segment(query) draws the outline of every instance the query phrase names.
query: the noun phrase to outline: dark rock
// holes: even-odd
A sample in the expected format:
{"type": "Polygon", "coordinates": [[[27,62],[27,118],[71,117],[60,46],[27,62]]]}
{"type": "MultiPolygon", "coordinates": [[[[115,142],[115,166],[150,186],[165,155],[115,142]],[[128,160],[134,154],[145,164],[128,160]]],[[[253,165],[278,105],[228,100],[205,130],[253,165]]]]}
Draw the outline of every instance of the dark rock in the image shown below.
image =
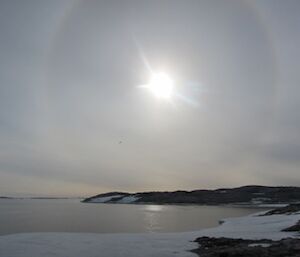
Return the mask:
{"type": "Polygon", "coordinates": [[[282,231],[287,232],[300,232],[300,219],[296,224],[292,226],[282,230],[282,231]]]}
{"type": "Polygon", "coordinates": [[[296,212],[300,211],[300,204],[290,204],[290,205],[283,207],[274,209],[274,210],[269,211],[262,215],[263,216],[275,215],[280,214],[292,214],[296,212]]]}
{"type": "Polygon", "coordinates": [[[195,242],[199,243],[199,248],[192,251],[202,257],[268,257],[300,257],[300,239],[295,239],[291,238],[283,239],[279,241],[274,241],[265,239],[261,240],[246,240],[240,239],[222,238],[218,238],[200,237],[195,240],[195,242]]]}

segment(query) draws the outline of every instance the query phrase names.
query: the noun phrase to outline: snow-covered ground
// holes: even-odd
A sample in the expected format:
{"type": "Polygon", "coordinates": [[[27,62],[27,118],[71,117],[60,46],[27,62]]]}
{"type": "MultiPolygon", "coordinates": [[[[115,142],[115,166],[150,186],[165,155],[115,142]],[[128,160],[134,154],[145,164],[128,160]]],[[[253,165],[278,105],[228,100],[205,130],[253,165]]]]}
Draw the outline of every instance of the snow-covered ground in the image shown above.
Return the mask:
{"type": "Polygon", "coordinates": [[[121,199],[116,202],[119,203],[124,203],[129,204],[127,203],[132,203],[136,202],[139,198],[140,197],[132,196],[126,196],[121,199]]]}
{"type": "Polygon", "coordinates": [[[91,203],[105,203],[110,201],[116,198],[122,198],[113,202],[116,203],[124,203],[128,204],[129,203],[133,203],[139,199],[139,197],[130,195],[131,196],[128,196],[119,194],[117,195],[107,196],[94,198],[88,201],[91,203]]]}
{"type": "Polygon", "coordinates": [[[176,256],[185,257],[194,257],[195,255],[186,250],[195,249],[197,244],[188,242],[197,236],[192,234],[188,235],[184,233],[172,234],[156,234],[152,233],[136,234],[97,234],[75,233],[29,233],[27,234],[19,234],[4,236],[0,236],[0,256],[3,257],[152,257],[156,256],[161,257],[172,257],[176,256]]]}
{"type": "Polygon", "coordinates": [[[124,196],[122,195],[114,195],[112,196],[100,197],[94,198],[89,201],[92,203],[104,203],[109,201],[115,198],[119,198],[124,196]]]}
{"type": "Polygon", "coordinates": [[[94,198],[89,201],[92,203],[104,203],[109,201],[115,198],[118,198],[124,196],[122,195],[110,195],[112,196],[107,196],[94,198]]]}
{"type": "Polygon", "coordinates": [[[253,214],[248,216],[235,218],[231,218],[225,219],[221,226],[213,228],[201,230],[199,232],[202,236],[217,237],[242,238],[245,239],[264,239],[279,240],[283,238],[297,236],[297,233],[285,232],[280,231],[284,229],[296,224],[300,219],[300,213],[289,215],[281,215],[259,216],[260,212],[259,214],[253,214]]]}
{"type": "Polygon", "coordinates": [[[119,257],[123,256],[134,257],[152,257],[156,256],[163,257],[172,257],[177,256],[184,257],[197,256],[188,251],[197,247],[196,243],[190,242],[198,237],[203,236],[240,238],[249,239],[269,239],[278,240],[287,237],[297,236],[297,233],[283,232],[279,232],[283,229],[294,225],[300,218],[300,213],[292,215],[283,215],[257,216],[257,214],[244,217],[226,219],[222,225],[218,227],[199,231],[183,233],[160,233],[126,234],[98,234],[76,233],[34,233],[0,236],[0,256],[3,257],[91,257],[119,257]]]}

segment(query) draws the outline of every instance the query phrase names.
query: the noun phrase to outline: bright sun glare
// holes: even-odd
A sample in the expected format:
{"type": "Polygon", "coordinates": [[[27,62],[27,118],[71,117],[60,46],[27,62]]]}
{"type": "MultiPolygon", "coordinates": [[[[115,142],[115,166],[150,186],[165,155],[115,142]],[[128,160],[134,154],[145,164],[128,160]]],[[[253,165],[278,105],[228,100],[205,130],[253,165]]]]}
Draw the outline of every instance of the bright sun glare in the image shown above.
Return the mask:
{"type": "Polygon", "coordinates": [[[173,80],[168,76],[168,74],[160,72],[161,73],[153,73],[148,84],[144,86],[148,89],[157,97],[160,98],[168,99],[172,96],[174,84],[173,80]]]}

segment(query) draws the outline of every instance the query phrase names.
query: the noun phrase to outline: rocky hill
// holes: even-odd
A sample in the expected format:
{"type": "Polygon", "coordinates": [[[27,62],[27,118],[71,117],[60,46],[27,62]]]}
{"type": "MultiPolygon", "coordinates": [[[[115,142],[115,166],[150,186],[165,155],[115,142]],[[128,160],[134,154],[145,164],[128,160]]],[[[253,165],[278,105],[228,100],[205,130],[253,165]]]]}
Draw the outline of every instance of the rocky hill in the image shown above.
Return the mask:
{"type": "Polygon", "coordinates": [[[135,193],[113,192],[101,194],[84,199],[83,202],[100,203],[144,203],[167,204],[201,204],[206,205],[229,204],[233,204],[237,203],[242,204],[274,204],[300,202],[300,187],[276,187],[258,186],[246,186],[235,188],[225,188],[213,190],[176,191],[172,192],[145,192],[135,193]]]}

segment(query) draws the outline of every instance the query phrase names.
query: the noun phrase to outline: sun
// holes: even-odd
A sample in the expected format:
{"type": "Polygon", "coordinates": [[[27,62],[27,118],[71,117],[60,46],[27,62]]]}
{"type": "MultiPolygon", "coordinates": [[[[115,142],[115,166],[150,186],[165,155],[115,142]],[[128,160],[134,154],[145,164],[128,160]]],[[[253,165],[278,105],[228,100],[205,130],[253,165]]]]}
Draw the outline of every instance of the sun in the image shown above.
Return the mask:
{"type": "Polygon", "coordinates": [[[168,74],[161,72],[157,73],[153,73],[150,79],[148,84],[144,85],[144,87],[148,89],[158,98],[166,99],[170,99],[173,93],[174,86],[174,82],[170,77],[168,74]]]}

